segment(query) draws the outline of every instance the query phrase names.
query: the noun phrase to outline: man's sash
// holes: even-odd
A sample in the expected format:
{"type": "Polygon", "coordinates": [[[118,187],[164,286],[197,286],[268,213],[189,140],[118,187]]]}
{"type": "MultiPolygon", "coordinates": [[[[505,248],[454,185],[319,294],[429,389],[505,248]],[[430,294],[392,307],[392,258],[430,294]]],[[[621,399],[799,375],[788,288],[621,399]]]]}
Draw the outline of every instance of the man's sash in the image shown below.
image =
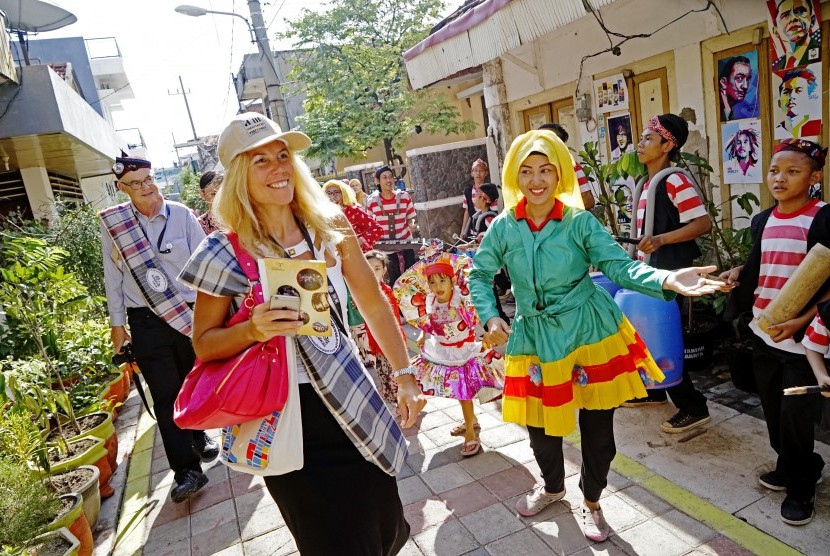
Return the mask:
{"type": "MultiPolygon", "coordinates": [[[[99,215],[126,265],[139,287],[151,310],[168,324],[182,334],[189,336],[192,330],[192,310],[181,297],[163,268],[131,207],[130,202],[102,210],[99,215]]],[[[105,252],[103,256],[112,256],[105,252]]]]}

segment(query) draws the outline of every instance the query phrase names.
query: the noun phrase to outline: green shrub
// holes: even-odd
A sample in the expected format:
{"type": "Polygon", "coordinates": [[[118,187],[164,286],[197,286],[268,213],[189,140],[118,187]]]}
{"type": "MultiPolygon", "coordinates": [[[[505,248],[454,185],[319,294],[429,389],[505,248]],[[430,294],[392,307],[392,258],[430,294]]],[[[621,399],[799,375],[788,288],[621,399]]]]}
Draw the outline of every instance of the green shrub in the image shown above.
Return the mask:
{"type": "Polygon", "coordinates": [[[35,476],[28,468],[15,465],[0,458],[0,530],[0,545],[21,547],[26,545],[33,538],[44,531],[45,527],[57,516],[60,505],[57,495],[35,476]]]}

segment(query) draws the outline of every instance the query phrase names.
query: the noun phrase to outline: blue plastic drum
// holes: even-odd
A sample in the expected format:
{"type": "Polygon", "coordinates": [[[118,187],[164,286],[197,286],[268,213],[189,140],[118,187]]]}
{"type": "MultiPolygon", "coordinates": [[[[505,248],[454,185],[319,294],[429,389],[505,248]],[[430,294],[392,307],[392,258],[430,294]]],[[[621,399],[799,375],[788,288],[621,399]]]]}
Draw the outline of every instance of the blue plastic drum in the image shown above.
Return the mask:
{"type": "Polygon", "coordinates": [[[599,286],[606,290],[611,296],[613,298],[615,295],[622,287],[612,281],[600,272],[591,272],[590,276],[594,283],[599,286]]]}
{"type": "Polygon", "coordinates": [[[665,375],[664,382],[646,385],[647,388],[659,389],[677,385],[682,381],[684,354],[681,319],[678,304],[674,301],[666,301],[627,289],[620,289],[613,298],[645,343],[654,359],[665,375]]]}

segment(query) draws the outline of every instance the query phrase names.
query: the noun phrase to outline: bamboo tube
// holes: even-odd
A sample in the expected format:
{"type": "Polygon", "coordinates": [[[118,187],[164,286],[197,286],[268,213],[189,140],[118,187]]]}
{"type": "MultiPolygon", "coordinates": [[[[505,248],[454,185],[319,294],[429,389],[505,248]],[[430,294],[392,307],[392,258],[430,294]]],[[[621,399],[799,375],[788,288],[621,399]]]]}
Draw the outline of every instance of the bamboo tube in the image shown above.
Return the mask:
{"type": "Polygon", "coordinates": [[[791,276],[784,284],[777,296],[773,298],[757,319],[759,328],[769,335],[774,335],[769,331],[769,326],[787,321],[799,315],[809,301],[830,276],[830,249],[817,242],[810,250],[791,276]]]}

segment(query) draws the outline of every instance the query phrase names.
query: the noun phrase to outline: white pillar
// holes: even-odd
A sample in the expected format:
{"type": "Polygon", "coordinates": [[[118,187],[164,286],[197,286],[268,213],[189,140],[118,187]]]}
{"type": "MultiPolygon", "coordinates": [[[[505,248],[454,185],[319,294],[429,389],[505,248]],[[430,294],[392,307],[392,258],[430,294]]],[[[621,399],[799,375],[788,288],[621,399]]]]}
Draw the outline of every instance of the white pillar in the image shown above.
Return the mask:
{"type": "Polygon", "coordinates": [[[27,196],[33,215],[36,220],[46,219],[51,223],[55,222],[58,217],[52,187],[48,177],[47,170],[42,167],[33,167],[29,168],[23,168],[20,170],[27,196]]]}
{"type": "MultiPolygon", "coordinates": [[[[497,58],[483,64],[483,73],[484,87],[483,92],[489,120],[489,126],[487,131],[488,143],[492,142],[495,147],[496,164],[491,164],[490,176],[500,176],[505,156],[513,140],[512,128],[501,59],[497,58]]],[[[487,156],[491,156],[490,148],[487,156]]]]}
{"type": "Polygon", "coordinates": [[[115,198],[108,193],[107,184],[114,182],[114,176],[109,175],[107,176],[99,176],[88,178],[82,178],[80,181],[80,186],[84,195],[84,199],[92,205],[94,209],[99,210],[106,208],[115,204],[115,198]]]}

